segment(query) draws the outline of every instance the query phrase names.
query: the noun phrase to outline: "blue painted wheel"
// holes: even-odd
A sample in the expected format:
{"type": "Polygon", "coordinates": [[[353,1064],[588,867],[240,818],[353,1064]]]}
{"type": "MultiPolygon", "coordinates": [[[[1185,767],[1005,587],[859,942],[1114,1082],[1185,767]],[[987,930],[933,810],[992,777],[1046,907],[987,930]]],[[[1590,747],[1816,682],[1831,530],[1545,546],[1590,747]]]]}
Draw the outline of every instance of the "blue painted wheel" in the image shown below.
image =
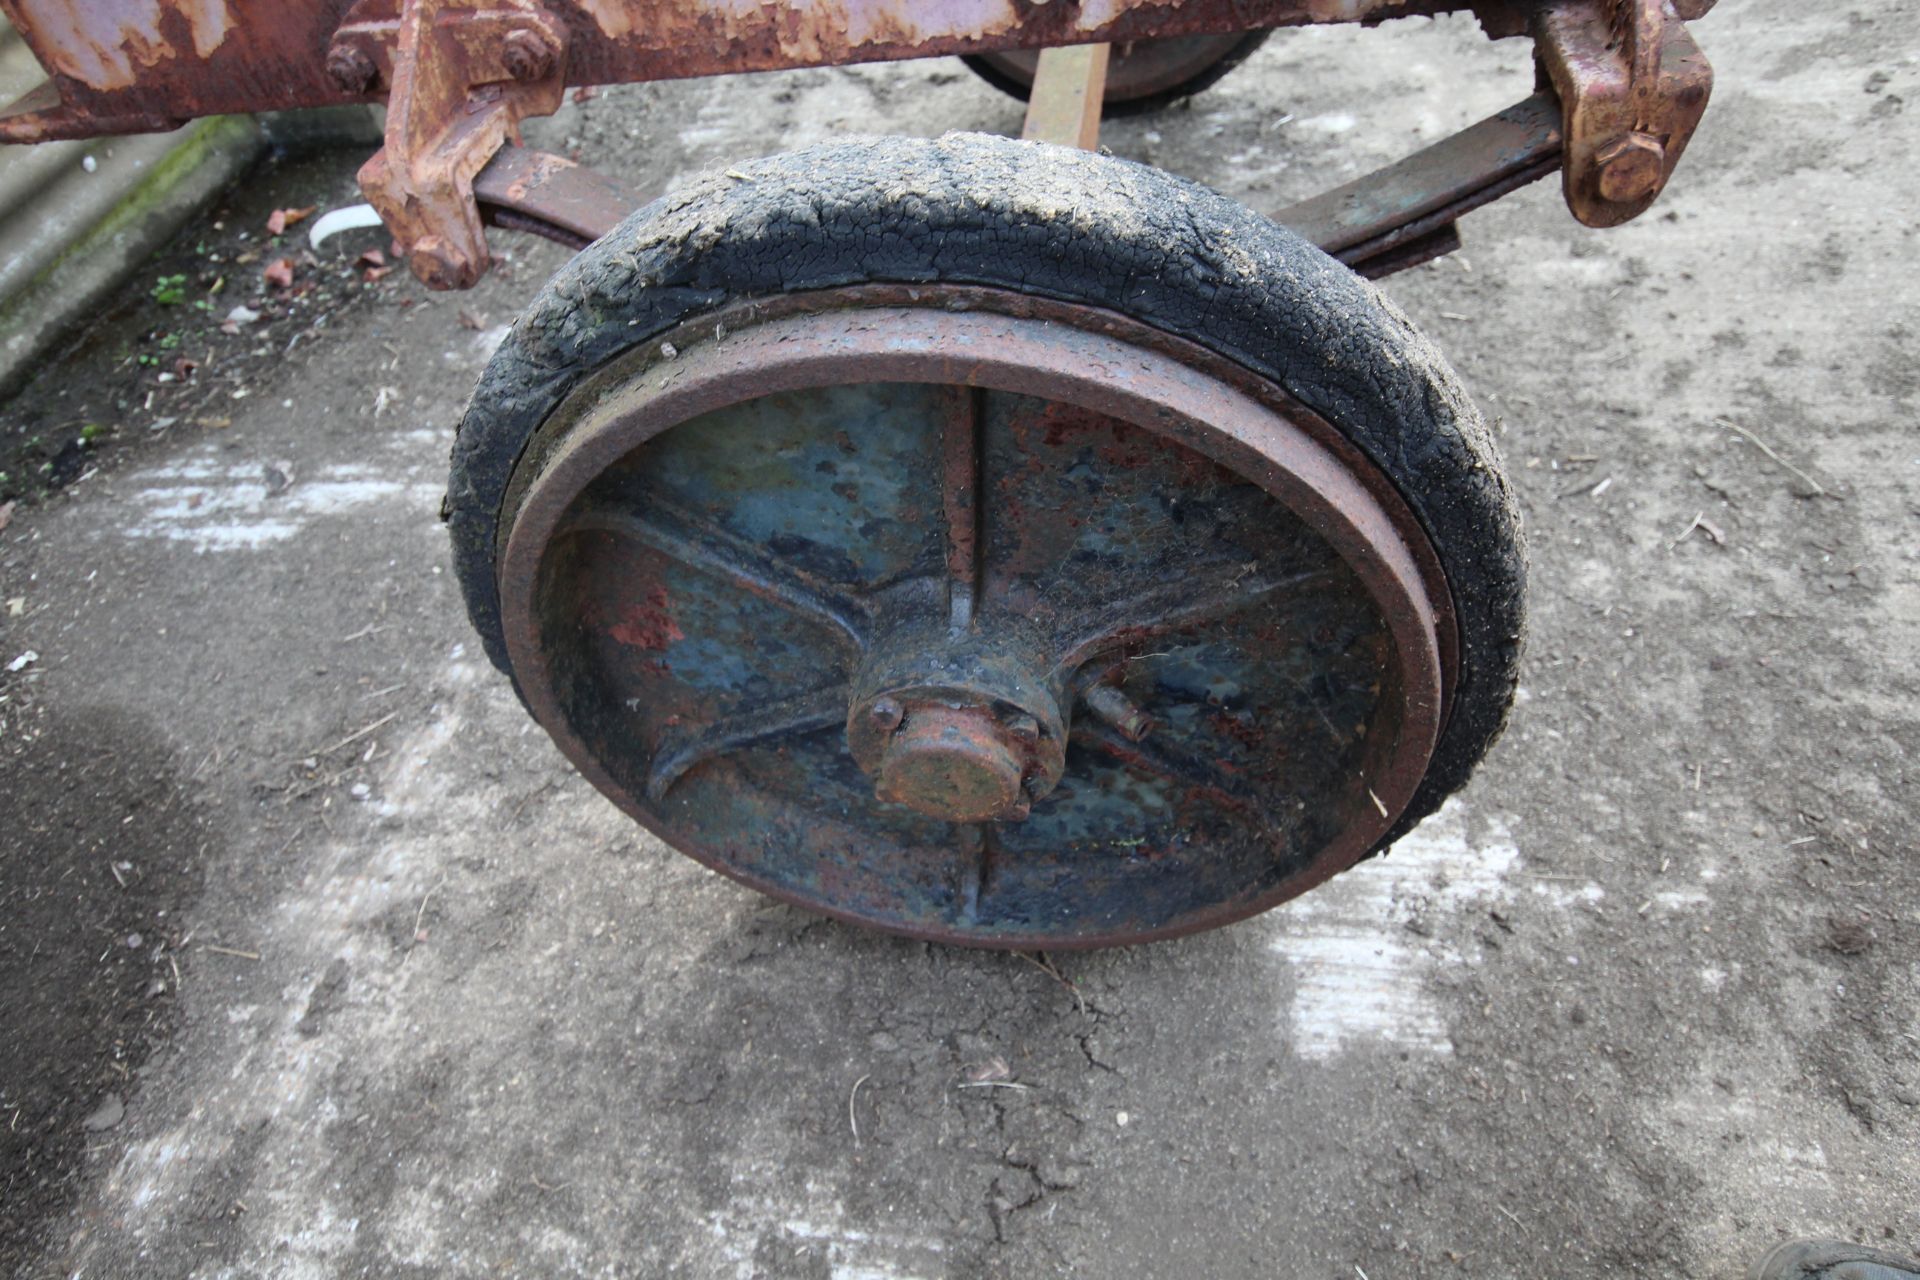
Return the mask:
{"type": "Polygon", "coordinates": [[[941,291],[917,304],[898,291],[824,294],[704,321],[616,364],[564,402],[536,444],[500,569],[513,669],[532,710],[589,777],[672,844],[757,887],[815,909],[918,936],[1009,948],[1107,945],[1198,929],[1262,909],[1347,866],[1376,845],[1420,785],[1442,719],[1445,613],[1418,527],[1304,406],[1145,331],[1064,309],[1041,319],[1027,300],[979,291],[941,291]]]}

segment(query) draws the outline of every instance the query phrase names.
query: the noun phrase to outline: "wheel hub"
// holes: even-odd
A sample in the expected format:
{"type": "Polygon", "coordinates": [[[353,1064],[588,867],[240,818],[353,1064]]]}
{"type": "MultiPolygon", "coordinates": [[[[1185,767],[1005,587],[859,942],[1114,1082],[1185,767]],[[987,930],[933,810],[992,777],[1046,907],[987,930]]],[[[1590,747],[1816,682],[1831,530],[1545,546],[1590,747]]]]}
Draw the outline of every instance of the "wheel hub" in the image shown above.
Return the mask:
{"type": "Polygon", "coordinates": [[[1034,803],[1054,789],[1064,769],[1066,725],[1058,700],[1020,661],[968,637],[934,638],[922,634],[879,646],[855,686],[868,692],[855,698],[846,724],[851,757],[873,781],[876,799],[950,822],[1023,821],[1034,803]]]}

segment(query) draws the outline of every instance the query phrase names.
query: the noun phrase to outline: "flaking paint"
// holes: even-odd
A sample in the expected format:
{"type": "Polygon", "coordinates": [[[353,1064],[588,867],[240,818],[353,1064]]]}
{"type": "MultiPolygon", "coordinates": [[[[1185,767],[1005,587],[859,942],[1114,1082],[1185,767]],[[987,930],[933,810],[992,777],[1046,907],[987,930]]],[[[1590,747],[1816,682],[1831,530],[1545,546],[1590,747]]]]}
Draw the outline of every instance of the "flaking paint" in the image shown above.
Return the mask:
{"type": "Polygon", "coordinates": [[[168,12],[187,21],[196,54],[205,60],[225,41],[235,22],[227,0],[120,0],[105,5],[84,0],[15,0],[10,8],[17,25],[40,36],[36,50],[51,72],[66,75],[102,92],[133,87],[139,70],[177,55],[161,28],[168,12]]]}

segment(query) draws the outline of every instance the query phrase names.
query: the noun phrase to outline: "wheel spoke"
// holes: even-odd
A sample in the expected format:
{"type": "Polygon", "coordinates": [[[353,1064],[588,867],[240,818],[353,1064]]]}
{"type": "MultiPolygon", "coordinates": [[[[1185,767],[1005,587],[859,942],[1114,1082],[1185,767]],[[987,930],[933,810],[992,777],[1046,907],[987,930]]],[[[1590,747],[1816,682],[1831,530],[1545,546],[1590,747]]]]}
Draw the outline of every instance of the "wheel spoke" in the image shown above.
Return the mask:
{"type": "Polygon", "coordinates": [[[836,631],[859,653],[868,646],[870,614],[868,605],[856,595],[779,560],[765,548],[746,541],[712,523],[658,500],[648,499],[645,517],[600,502],[571,517],[559,533],[606,532],[635,541],[692,568],[722,577],[836,631]]]}
{"type": "Polygon", "coordinates": [[[1087,718],[1076,719],[1070,734],[1076,743],[1099,750],[1124,765],[1205,795],[1218,806],[1268,839],[1285,828],[1269,814],[1268,806],[1247,784],[1215,768],[1206,758],[1186,752],[1162,740],[1134,742],[1110,726],[1087,718]]]}
{"type": "Polygon", "coordinates": [[[1069,671],[1107,650],[1148,641],[1193,626],[1232,615],[1277,597],[1333,580],[1331,570],[1314,570],[1284,576],[1265,572],[1255,560],[1210,564],[1180,573],[1176,578],[1117,602],[1108,603],[1073,620],[1061,629],[1067,641],[1056,671],[1069,671]]]}
{"type": "Polygon", "coordinates": [[[969,386],[946,387],[942,396],[942,460],[941,483],[947,552],[946,556],[950,627],[956,634],[971,627],[979,590],[980,550],[981,421],[983,392],[969,386]]]}
{"type": "Polygon", "coordinates": [[[827,687],[790,698],[733,713],[706,725],[669,733],[654,754],[645,787],[648,800],[658,804],[682,776],[704,761],[762,743],[777,737],[815,731],[842,723],[846,717],[847,691],[840,687],[827,687]]]}

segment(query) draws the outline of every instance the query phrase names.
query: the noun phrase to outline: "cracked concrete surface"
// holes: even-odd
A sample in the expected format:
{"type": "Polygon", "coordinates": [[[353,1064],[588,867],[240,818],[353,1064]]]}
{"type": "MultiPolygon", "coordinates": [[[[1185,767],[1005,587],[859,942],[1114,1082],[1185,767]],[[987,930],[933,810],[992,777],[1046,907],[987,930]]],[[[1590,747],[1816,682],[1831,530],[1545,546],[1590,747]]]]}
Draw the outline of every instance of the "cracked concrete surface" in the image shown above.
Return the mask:
{"type": "MultiPolygon", "coordinates": [[[[354,309],[235,410],[231,428],[154,445],[60,499],[19,513],[0,550],[5,590],[34,609],[7,624],[5,657],[31,646],[42,729],[108,710],[198,796],[218,831],[181,930],[178,1032],[134,1074],[125,1122],[90,1142],[84,1190],[23,1273],[53,1276],[613,1276],[915,1278],[1058,1275],[1729,1277],[1785,1233],[1822,1232],[1920,1250],[1920,875],[1913,838],[1920,448],[1913,439],[1913,130],[1898,102],[1920,90],[1914,4],[1877,0],[1849,9],[1731,0],[1697,28],[1721,85],[1675,188],[1645,221],[1607,235],[1579,229],[1544,185],[1468,219],[1465,252],[1386,286],[1452,357],[1499,430],[1528,521],[1535,573],[1533,640],[1513,727],[1469,789],[1384,858],[1266,917],[1178,943],[1048,960],[954,951],[859,932],[765,901],[658,845],[572,774],[477,653],[452,586],[436,506],[452,424],[496,333],[462,327],[458,308],[504,317],[561,259],[515,243],[516,270],[467,299],[354,309]],[[1830,492],[1817,498],[1727,423],[1763,438],[1830,492]],[[1699,512],[1726,537],[1681,536],[1699,512]]],[[[1468,20],[1283,35],[1193,107],[1110,127],[1107,143],[1271,210],[1524,95],[1525,47],[1485,45],[1468,20]]],[[[1019,109],[946,62],[611,90],[544,126],[544,140],[663,189],[706,167],[851,131],[1017,130],[1019,109]]],[[[341,157],[323,195],[343,199],[356,157],[341,157]]]]}

